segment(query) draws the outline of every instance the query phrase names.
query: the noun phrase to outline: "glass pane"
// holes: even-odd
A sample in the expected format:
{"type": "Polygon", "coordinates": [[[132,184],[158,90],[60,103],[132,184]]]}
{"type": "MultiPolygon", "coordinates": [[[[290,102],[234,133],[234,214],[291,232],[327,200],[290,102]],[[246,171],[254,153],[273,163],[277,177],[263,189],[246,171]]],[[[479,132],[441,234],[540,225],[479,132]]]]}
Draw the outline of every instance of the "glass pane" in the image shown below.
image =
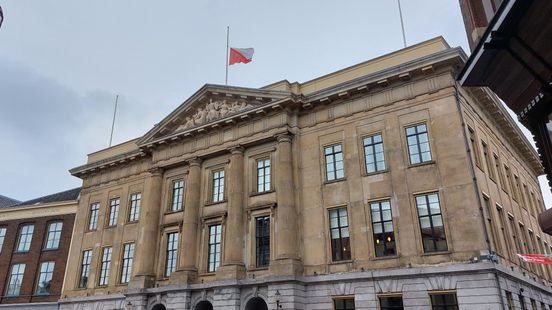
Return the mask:
{"type": "Polygon", "coordinates": [[[342,238],[349,237],[349,233],[348,228],[344,227],[346,228],[341,228],[341,236],[342,238]]]}
{"type": "Polygon", "coordinates": [[[383,220],[387,221],[392,219],[391,210],[389,209],[385,209],[387,210],[383,210],[382,214],[383,216],[383,220]]]}
{"type": "Polygon", "coordinates": [[[430,222],[429,217],[422,217],[424,218],[420,218],[420,225],[422,229],[426,228],[430,228],[430,222]]]}
{"type": "Polygon", "coordinates": [[[387,232],[392,232],[393,230],[393,226],[392,222],[385,222],[384,225],[384,231],[387,232]]]}
{"type": "Polygon", "coordinates": [[[376,223],[373,225],[374,233],[379,234],[377,233],[381,233],[383,232],[382,228],[382,224],[380,223],[376,223]]]}
{"type": "Polygon", "coordinates": [[[427,129],[425,124],[421,124],[417,126],[417,129],[418,133],[423,132],[425,132],[427,129]]]}
{"type": "Polygon", "coordinates": [[[382,141],[382,136],[378,134],[378,135],[373,136],[373,140],[376,144],[377,143],[382,141]]]}
{"type": "Polygon", "coordinates": [[[341,152],[341,145],[335,145],[334,148],[334,152],[341,152]]]}
{"type": "Polygon", "coordinates": [[[409,127],[405,129],[407,130],[406,131],[407,135],[410,135],[415,134],[415,127],[409,127]]]}
{"type": "Polygon", "coordinates": [[[411,136],[407,138],[408,145],[410,146],[417,145],[417,140],[416,136],[411,136]]]}

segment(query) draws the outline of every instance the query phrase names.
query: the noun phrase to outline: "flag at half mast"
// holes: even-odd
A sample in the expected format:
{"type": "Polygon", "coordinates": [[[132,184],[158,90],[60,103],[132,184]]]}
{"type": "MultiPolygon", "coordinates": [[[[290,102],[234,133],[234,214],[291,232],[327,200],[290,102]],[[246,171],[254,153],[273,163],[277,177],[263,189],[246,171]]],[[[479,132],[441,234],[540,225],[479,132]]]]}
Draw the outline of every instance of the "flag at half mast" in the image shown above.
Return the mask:
{"type": "Polygon", "coordinates": [[[251,62],[254,53],[254,49],[252,48],[230,48],[229,66],[230,65],[232,65],[236,63],[247,63],[251,62]]]}

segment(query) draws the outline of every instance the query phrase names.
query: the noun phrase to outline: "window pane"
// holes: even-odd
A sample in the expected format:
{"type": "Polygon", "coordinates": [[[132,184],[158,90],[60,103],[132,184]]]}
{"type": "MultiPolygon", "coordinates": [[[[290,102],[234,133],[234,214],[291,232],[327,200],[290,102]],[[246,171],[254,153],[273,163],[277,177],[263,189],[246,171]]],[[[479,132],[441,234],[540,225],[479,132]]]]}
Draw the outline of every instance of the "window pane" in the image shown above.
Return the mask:
{"type": "Polygon", "coordinates": [[[43,262],[40,266],[40,270],[38,278],[37,288],[36,293],[40,295],[48,295],[50,292],[50,286],[53,275],[54,267],[54,262],[43,262]]]}

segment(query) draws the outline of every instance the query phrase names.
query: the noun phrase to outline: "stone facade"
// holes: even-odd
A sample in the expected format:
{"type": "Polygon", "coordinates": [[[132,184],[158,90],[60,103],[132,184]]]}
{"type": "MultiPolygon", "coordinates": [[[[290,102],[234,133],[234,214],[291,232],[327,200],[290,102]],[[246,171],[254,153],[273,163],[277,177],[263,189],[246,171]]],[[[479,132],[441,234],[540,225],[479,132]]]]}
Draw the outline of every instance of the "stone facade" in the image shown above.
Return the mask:
{"type": "Polygon", "coordinates": [[[142,137],[89,155],[88,163],[70,171],[84,180],[60,309],[263,309],[257,303],[265,303],[269,309],[339,309],[339,300],[353,300],[356,309],[379,309],[384,298],[400,296],[406,309],[425,309],[445,295],[462,309],[504,309],[509,301],[519,306],[519,293],[526,303],[552,304],[550,289],[551,269],[521,263],[514,252],[550,252],[551,239],[540,232],[535,217],[544,207],[536,176],[543,172],[537,156],[496,98],[484,89],[459,89],[454,76],[467,58],[459,48],[451,48],[440,37],[301,84],[283,81],[258,89],[206,85],[142,137]],[[231,112],[219,113],[224,102],[245,102],[231,112]],[[209,114],[208,106],[217,103],[216,113],[209,114]],[[387,235],[375,234],[385,225],[387,235]],[[135,249],[130,257],[125,249],[135,249]]]}

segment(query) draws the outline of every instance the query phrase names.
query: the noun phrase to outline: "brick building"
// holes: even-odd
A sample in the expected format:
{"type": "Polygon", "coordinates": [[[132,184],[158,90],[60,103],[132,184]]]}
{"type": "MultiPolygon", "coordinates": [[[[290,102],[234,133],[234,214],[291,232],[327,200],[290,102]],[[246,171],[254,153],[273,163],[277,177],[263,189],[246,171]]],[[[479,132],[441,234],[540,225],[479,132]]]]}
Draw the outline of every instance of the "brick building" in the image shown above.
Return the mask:
{"type": "Polygon", "coordinates": [[[66,262],[72,235],[75,214],[80,188],[78,188],[27,201],[7,207],[0,208],[0,292],[2,292],[0,299],[0,309],[58,309],[57,302],[61,295],[66,262]]]}

